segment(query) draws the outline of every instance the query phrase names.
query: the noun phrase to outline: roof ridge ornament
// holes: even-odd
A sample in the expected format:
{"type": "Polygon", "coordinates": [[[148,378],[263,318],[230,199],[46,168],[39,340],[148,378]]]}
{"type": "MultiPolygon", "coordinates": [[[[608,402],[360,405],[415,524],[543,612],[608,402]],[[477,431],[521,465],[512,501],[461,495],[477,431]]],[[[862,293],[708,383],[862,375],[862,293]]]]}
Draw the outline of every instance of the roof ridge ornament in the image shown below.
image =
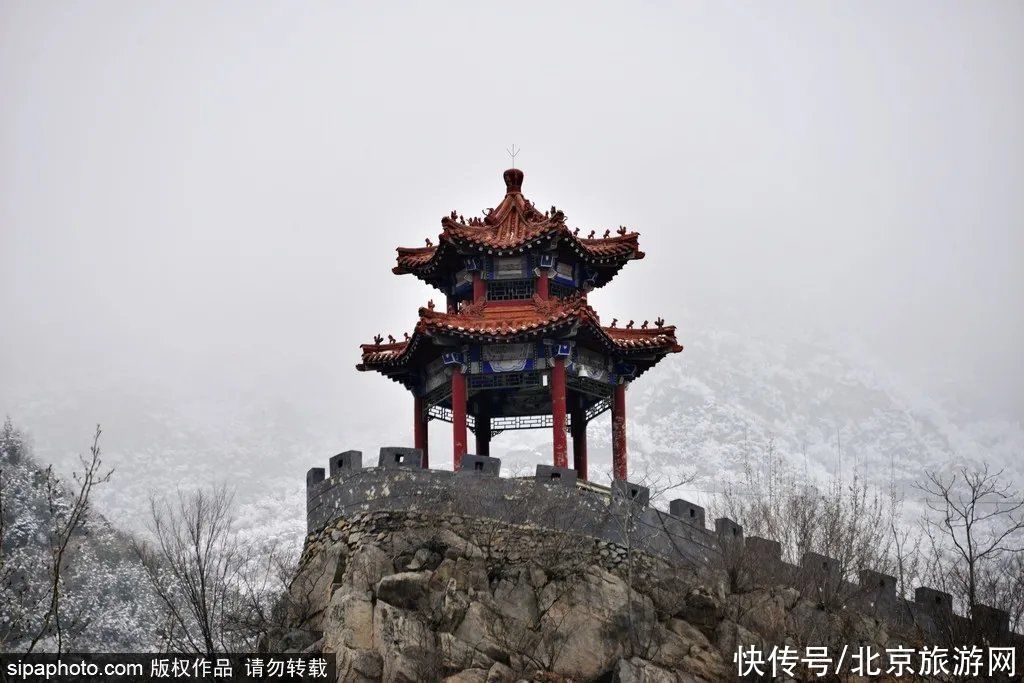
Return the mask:
{"type": "Polygon", "coordinates": [[[506,150],[508,154],[512,160],[512,169],[516,169],[515,162],[515,158],[519,153],[521,151],[519,147],[518,149],[514,143],[511,147],[506,150]]]}

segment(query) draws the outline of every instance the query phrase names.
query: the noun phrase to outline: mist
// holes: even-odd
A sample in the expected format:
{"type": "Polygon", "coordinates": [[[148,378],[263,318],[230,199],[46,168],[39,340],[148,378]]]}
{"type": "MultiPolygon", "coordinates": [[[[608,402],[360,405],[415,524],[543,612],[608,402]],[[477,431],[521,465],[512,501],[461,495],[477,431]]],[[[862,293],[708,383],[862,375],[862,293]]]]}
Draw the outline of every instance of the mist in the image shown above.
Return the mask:
{"type": "MultiPolygon", "coordinates": [[[[863,349],[904,379],[979,416],[1019,421],[1024,405],[1024,199],[1024,5],[1014,2],[858,4],[645,3],[605,7],[591,3],[417,4],[390,13],[384,5],[267,3],[6,3],[0,8],[0,409],[16,416],[41,396],[57,401],[68,386],[94,388],[97,423],[119,419],[103,410],[110,393],[178,392],[227,404],[249,391],[326,414],[340,440],[373,428],[406,438],[409,398],[399,386],[355,370],[360,342],[412,330],[417,307],[441,296],[410,276],[393,276],[394,248],[437,238],[440,217],[455,209],[468,216],[500,202],[509,144],[519,145],[525,194],[541,208],[556,204],[583,233],[624,225],[639,231],[646,258],[630,265],[591,301],[605,318],[666,318],[684,344],[695,325],[818,335],[863,349]]],[[[673,363],[700,363],[699,349],[688,349],[673,363]]]]}

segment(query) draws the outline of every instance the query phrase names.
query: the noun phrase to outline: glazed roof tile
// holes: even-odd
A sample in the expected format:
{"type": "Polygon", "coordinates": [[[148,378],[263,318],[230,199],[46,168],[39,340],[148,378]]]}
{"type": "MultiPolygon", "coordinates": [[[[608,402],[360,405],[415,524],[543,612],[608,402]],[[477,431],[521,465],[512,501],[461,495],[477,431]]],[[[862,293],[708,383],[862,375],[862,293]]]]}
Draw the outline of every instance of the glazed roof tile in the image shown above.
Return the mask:
{"type": "Polygon", "coordinates": [[[442,220],[442,231],[438,238],[438,244],[412,248],[397,247],[397,264],[392,270],[397,274],[413,273],[423,278],[443,262],[447,249],[472,249],[489,253],[514,253],[545,239],[565,239],[583,259],[595,263],[621,266],[625,261],[644,258],[644,254],[639,248],[638,233],[621,228],[614,235],[608,230],[605,237],[596,237],[596,230],[583,239],[565,225],[565,214],[554,207],[542,214],[521,192],[523,173],[518,169],[505,170],[506,195],[496,208],[487,210],[485,217],[466,220],[454,211],[442,220]]]}
{"type": "Polygon", "coordinates": [[[595,338],[610,350],[625,353],[644,351],[674,353],[682,350],[676,339],[674,326],[627,329],[601,325],[598,315],[587,303],[585,297],[575,297],[568,299],[542,300],[538,298],[510,304],[505,302],[468,305],[456,313],[441,312],[428,307],[419,309],[420,319],[408,341],[385,344],[362,344],[362,362],[359,369],[368,369],[373,366],[403,364],[424,338],[443,335],[481,342],[508,342],[543,334],[576,324],[588,327],[594,334],[595,338]]]}

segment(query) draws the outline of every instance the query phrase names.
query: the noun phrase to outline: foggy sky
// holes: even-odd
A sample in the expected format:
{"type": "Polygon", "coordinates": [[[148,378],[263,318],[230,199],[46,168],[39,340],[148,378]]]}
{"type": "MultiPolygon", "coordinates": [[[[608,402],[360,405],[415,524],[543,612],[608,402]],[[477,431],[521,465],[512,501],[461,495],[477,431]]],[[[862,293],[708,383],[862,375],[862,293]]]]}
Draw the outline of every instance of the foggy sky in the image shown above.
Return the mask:
{"type": "Polygon", "coordinates": [[[300,397],[338,413],[339,430],[384,418],[404,392],[378,376],[355,372],[359,342],[412,329],[417,307],[440,295],[413,278],[391,275],[395,247],[437,238],[440,217],[453,209],[470,216],[501,201],[508,145],[520,145],[525,195],[543,209],[555,203],[584,233],[625,224],[639,231],[647,259],[630,264],[591,301],[606,319],[666,317],[686,345],[688,326],[749,319],[778,329],[818,330],[856,342],[929,391],[950,394],[985,415],[1019,418],[1024,408],[1024,199],[1024,4],[1014,2],[936,3],[583,3],[421,3],[397,13],[372,3],[2,2],[0,10],[0,382],[38,390],[112,377],[126,388],[177,382],[199,392],[250,389],[300,397]]]}

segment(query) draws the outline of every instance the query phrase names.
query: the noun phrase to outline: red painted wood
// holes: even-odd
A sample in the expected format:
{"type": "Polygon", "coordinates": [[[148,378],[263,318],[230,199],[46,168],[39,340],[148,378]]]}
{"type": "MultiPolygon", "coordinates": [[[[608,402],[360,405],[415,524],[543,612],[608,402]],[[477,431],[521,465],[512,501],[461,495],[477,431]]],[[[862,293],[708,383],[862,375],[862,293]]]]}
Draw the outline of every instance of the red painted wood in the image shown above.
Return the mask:
{"type": "Polygon", "coordinates": [[[547,271],[543,270],[538,277],[537,282],[537,293],[541,299],[545,300],[549,299],[549,277],[547,271]]]}
{"type": "Polygon", "coordinates": [[[626,431],[626,417],[625,396],[626,384],[615,385],[612,407],[612,450],[613,479],[627,480],[627,454],[626,431]]]}
{"type": "Polygon", "coordinates": [[[456,368],[452,376],[452,399],[453,449],[453,467],[457,472],[461,467],[462,456],[467,453],[467,420],[466,416],[467,406],[467,395],[466,378],[462,371],[456,368]]]}
{"type": "Polygon", "coordinates": [[[564,357],[555,357],[551,377],[551,393],[553,424],[553,453],[554,467],[567,468],[566,409],[566,374],[564,357]]]}
{"type": "Polygon", "coordinates": [[[480,271],[473,272],[473,295],[474,303],[480,303],[486,299],[486,284],[482,277],[480,271]]]}

